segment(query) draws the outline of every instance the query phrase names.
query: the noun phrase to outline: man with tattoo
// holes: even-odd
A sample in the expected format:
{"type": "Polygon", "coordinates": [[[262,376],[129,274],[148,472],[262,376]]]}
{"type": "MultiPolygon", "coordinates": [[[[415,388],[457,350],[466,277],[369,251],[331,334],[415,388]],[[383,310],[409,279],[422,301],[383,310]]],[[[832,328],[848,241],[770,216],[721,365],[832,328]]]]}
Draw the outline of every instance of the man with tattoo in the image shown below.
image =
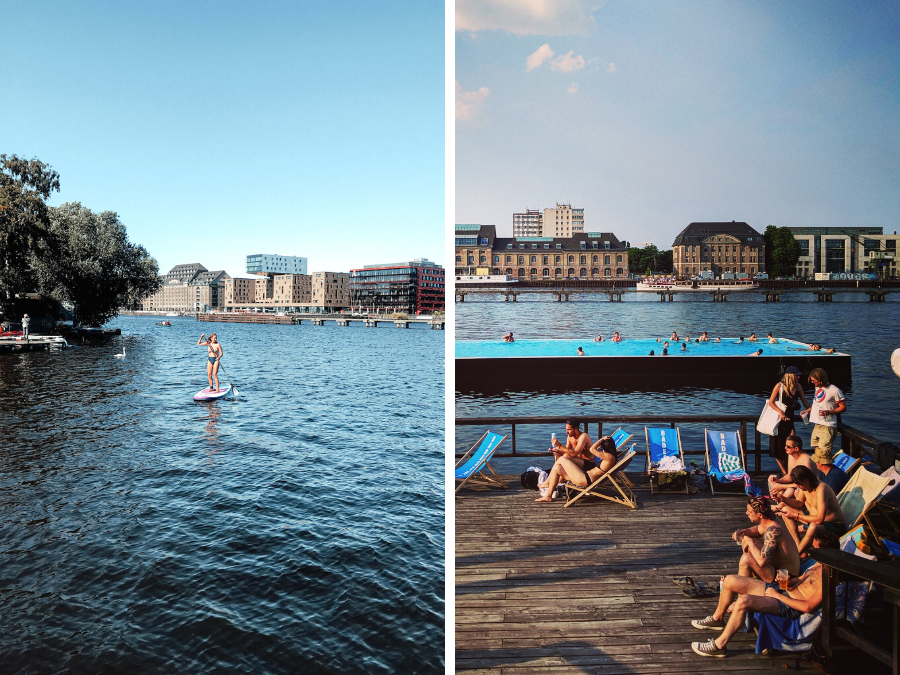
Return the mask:
{"type": "Polygon", "coordinates": [[[800,564],[800,557],[796,543],[793,538],[787,535],[783,523],[772,510],[769,500],[761,496],[749,497],[746,513],[752,523],[752,527],[736,531],[731,538],[741,544],[743,553],[740,560],[738,575],[745,577],[755,575],[767,583],[774,580],[777,569],[786,569],[791,574],[796,576],[799,572],[800,564]]]}
{"type": "MultiPolygon", "coordinates": [[[[766,582],[737,575],[730,575],[724,578],[717,608],[711,616],[690,622],[695,628],[722,632],[719,636],[706,642],[692,642],[692,649],[697,655],[722,658],[727,656],[727,642],[743,625],[747,612],[758,612],[772,614],[793,621],[806,613],[815,611],[822,603],[822,565],[817,563],[801,576],[791,575],[786,590],[781,590],[777,581],[766,582]],[[725,616],[730,610],[730,616],[727,621],[725,616]]],[[[823,530],[818,530],[813,547],[837,549],[840,544],[836,536],[823,530]]]]}

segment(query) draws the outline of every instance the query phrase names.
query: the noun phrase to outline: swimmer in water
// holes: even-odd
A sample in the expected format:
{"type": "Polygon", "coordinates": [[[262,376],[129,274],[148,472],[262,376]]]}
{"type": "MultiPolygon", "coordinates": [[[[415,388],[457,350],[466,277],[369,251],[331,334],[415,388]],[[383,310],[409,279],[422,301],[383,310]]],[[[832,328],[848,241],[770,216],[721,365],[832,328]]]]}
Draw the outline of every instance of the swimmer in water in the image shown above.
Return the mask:
{"type": "Polygon", "coordinates": [[[681,351],[687,351],[687,348],[686,343],[682,343],[681,347],[681,351]]]}
{"type": "Polygon", "coordinates": [[[749,356],[759,356],[763,354],[763,350],[761,349],[760,349],[757,351],[749,354],[749,356]]]}
{"type": "Polygon", "coordinates": [[[755,334],[755,332],[751,332],[750,337],[749,335],[748,341],[755,342],[759,341],[755,334]]]}
{"type": "Polygon", "coordinates": [[[771,344],[777,344],[778,340],[774,337],[772,333],[768,333],[767,338],[768,336],[768,342],[771,344]]]}
{"type": "Polygon", "coordinates": [[[514,342],[513,334],[511,330],[507,335],[503,336],[503,341],[511,343],[512,342],[514,342]]]}
{"type": "Polygon", "coordinates": [[[622,339],[619,334],[618,332],[615,332],[613,337],[612,340],[614,342],[620,342],[622,339]]]}
{"type": "Polygon", "coordinates": [[[602,336],[600,335],[598,335],[594,340],[594,342],[602,342],[603,340],[602,336]]]}
{"type": "Polygon", "coordinates": [[[677,342],[678,340],[679,339],[676,331],[673,331],[671,335],[670,340],[674,342],[677,342]]]}
{"type": "Polygon", "coordinates": [[[578,347],[577,350],[577,355],[580,356],[584,356],[585,354],[585,353],[582,348],[583,347],[578,347]]]}
{"type": "Polygon", "coordinates": [[[708,333],[705,331],[704,331],[699,339],[699,341],[709,341],[708,333]]]}
{"type": "Polygon", "coordinates": [[[668,349],[664,347],[661,355],[668,355],[668,349]]]}

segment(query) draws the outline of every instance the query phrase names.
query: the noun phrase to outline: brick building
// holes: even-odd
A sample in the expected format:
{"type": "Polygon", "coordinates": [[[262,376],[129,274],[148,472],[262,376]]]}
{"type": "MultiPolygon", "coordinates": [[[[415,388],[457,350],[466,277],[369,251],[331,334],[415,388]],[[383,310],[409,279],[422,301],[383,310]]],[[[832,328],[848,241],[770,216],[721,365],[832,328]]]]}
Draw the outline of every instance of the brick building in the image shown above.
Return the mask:
{"type": "Polygon", "coordinates": [[[765,244],[761,234],[744,222],[693,222],[678,234],[673,244],[673,265],[675,277],[691,277],[705,271],[711,271],[718,277],[725,273],[746,274],[751,277],[760,272],[765,272],[765,244]]]}

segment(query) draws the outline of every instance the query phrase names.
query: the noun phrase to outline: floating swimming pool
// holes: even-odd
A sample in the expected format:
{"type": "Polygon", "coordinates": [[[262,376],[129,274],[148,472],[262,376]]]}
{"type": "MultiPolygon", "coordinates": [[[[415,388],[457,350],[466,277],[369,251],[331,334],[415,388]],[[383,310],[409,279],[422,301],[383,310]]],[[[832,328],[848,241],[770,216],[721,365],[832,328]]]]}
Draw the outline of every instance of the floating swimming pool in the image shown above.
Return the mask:
{"type": "MultiPolygon", "coordinates": [[[[483,340],[461,341],[456,342],[455,354],[457,358],[479,357],[488,358],[576,356],[578,347],[582,348],[587,356],[647,356],[652,349],[660,356],[666,341],[658,342],[652,339],[624,339],[620,342],[607,341],[595,342],[588,340],[519,340],[509,343],[498,340],[483,340]]],[[[809,355],[840,356],[836,354],[827,355],[823,352],[811,352],[805,343],[782,339],[771,345],[767,340],[738,342],[736,338],[723,338],[721,342],[685,342],[687,350],[682,350],[682,342],[669,341],[668,355],[681,357],[690,356],[708,357],[713,356],[745,356],[762,349],[764,356],[804,356],[809,355]]]]}
{"type": "Polygon", "coordinates": [[[826,354],[822,351],[810,351],[805,343],[779,338],[779,343],[771,344],[767,341],[749,342],[723,338],[721,342],[692,342],[682,351],[682,342],[670,342],[667,355],[661,355],[666,342],[652,339],[624,339],[620,342],[581,340],[517,340],[510,344],[501,340],[457,342],[455,348],[455,368],[457,388],[462,391],[592,386],[614,380],[617,386],[637,385],[666,388],[676,385],[712,386],[718,388],[770,388],[790,365],[797,367],[806,375],[815,367],[825,368],[831,382],[842,388],[851,387],[851,356],[843,353],[826,354]],[[580,346],[584,350],[585,356],[576,355],[580,346]],[[761,349],[762,355],[751,356],[761,349]]]}

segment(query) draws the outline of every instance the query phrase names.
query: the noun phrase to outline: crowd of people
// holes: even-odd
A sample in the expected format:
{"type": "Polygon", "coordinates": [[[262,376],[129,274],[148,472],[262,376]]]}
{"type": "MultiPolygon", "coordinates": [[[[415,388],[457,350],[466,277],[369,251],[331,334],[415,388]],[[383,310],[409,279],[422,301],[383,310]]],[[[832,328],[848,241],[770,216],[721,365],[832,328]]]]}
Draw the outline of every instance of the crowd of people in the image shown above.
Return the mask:
{"type": "MultiPolygon", "coordinates": [[[[814,390],[810,404],[801,385],[801,371],[789,366],[779,383],[773,388],[767,404],[778,412],[780,420],[773,453],[780,471],[768,477],[768,495],[749,496],[746,511],[751,526],[734,532],[731,537],[742,546],[736,573],[722,578],[717,608],[709,616],[691,622],[696,629],[720,631],[720,635],[709,640],[691,643],[693,651],[701,656],[722,657],[727,656],[727,642],[743,626],[748,612],[770,614],[794,621],[804,614],[818,610],[822,602],[822,567],[818,562],[801,573],[801,566],[812,548],[839,548],[839,536],[847,533],[847,525],[836,496],[849,480],[847,474],[834,465],[833,444],[837,429],[837,415],[848,410],[843,393],[829,382],[827,373],[821,368],[813,369],[808,376],[814,390]],[[802,438],[797,434],[794,416],[799,412],[802,420],[813,424],[810,440],[811,454],[804,451],[802,438]]],[[[555,462],[546,479],[537,485],[543,493],[535,502],[552,503],[557,486],[566,481],[583,488],[594,482],[615,465],[620,456],[612,437],[605,436],[594,442],[578,420],[570,417],[566,422],[564,443],[552,435],[550,451],[555,462]]]]}

